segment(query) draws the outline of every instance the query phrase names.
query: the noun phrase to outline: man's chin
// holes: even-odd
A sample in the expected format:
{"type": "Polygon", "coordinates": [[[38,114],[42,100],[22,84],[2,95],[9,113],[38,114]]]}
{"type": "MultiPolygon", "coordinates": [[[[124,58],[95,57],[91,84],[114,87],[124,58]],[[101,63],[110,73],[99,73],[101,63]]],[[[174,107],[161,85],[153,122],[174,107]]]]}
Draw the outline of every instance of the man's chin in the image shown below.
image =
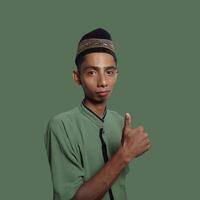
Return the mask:
{"type": "Polygon", "coordinates": [[[105,104],[109,98],[107,97],[97,97],[93,98],[89,97],[85,97],[85,99],[86,99],[92,103],[95,104],[105,104]]]}
{"type": "Polygon", "coordinates": [[[98,96],[95,98],[97,102],[101,103],[105,103],[109,100],[110,96],[110,95],[106,96],[98,96]]]}
{"type": "Polygon", "coordinates": [[[109,98],[98,98],[93,101],[97,104],[99,104],[106,103],[108,99],[109,98]]]}

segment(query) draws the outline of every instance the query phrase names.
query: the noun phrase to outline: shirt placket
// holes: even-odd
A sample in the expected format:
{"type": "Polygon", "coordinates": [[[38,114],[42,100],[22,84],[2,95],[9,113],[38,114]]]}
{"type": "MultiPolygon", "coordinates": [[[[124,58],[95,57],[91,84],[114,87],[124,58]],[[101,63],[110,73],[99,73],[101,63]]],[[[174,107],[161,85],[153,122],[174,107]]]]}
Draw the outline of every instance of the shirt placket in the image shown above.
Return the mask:
{"type": "MultiPolygon", "coordinates": [[[[103,156],[104,163],[108,163],[107,162],[109,158],[108,155],[109,155],[109,151],[107,144],[107,140],[104,138],[107,138],[105,134],[104,121],[104,119],[106,115],[106,112],[103,119],[100,118],[93,112],[83,104],[83,101],[81,106],[90,119],[97,125],[98,125],[99,129],[99,136],[101,143],[102,156],[103,156]]],[[[111,187],[108,191],[109,193],[110,200],[114,200],[114,196],[113,195],[111,187]]]]}

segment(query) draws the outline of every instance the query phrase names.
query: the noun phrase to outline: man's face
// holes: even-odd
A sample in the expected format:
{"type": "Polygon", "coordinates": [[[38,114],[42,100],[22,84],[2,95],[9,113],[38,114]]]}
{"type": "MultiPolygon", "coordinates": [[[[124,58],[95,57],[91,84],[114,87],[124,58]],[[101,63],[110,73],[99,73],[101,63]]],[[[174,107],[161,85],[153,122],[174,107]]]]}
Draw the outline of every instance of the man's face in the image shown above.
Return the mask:
{"type": "Polygon", "coordinates": [[[84,57],[84,61],[82,63],[80,67],[80,71],[78,72],[74,72],[74,74],[76,81],[77,82],[82,85],[85,95],[85,97],[93,102],[97,103],[101,103],[106,101],[110,96],[112,92],[113,88],[114,85],[117,79],[118,70],[117,72],[117,70],[115,61],[112,55],[105,53],[89,53],[84,57]]]}

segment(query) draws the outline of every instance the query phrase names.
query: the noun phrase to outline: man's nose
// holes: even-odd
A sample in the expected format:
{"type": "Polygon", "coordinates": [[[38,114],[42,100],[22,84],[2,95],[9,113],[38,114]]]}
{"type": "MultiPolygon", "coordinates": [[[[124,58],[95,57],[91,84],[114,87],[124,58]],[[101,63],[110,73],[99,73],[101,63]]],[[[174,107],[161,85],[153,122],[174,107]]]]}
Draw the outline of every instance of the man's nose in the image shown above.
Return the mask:
{"type": "Polygon", "coordinates": [[[100,74],[98,78],[98,87],[107,87],[107,82],[106,78],[104,74],[100,74]]]}

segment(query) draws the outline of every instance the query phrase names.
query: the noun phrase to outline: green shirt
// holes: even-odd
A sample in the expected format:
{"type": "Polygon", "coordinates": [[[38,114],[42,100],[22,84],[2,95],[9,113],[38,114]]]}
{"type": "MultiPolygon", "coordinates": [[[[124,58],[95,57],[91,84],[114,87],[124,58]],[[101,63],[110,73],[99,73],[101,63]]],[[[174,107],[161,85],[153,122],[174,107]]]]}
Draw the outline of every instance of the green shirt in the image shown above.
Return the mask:
{"type": "MultiPolygon", "coordinates": [[[[116,112],[106,109],[104,116],[102,119],[88,108],[82,103],[74,109],[56,115],[49,120],[45,137],[45,145],[49,161],[53,186],[54,200],[70,200],[82,184],[93,176],[102,168],[105,163],[102,151],[102,142],[100,138],[100,130],[103,129],[103,133],[102,136],[105,143],[106,143],[108,159],[116,152],[120,145],[123,125],[123,117],[116,112]]],[[[125,186],[125,179],[126,175],[129,170],[128,165],[122,172],[118,178],[111,187],[114,198],[114,200],[126,200],[127,198],[125,186]]],[[[102,200],[110,200],[109,193],[108,191],[102,200]]]]}

